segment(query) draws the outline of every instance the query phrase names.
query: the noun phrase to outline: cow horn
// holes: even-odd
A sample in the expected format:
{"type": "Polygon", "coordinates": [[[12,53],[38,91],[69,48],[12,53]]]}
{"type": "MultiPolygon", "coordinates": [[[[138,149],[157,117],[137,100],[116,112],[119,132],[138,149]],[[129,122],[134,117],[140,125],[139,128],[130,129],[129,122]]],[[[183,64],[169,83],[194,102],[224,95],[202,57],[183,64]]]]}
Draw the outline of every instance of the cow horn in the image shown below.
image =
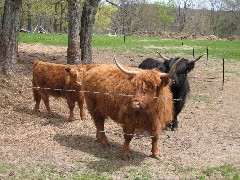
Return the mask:
{"type": "Polygon", "coordinates": [[[139,73],[139,71],[131,71],[126,69],[117,61],[115,57],[114,58],[115,62],[118,68],[125,73],[131,75],[135,75],[139,73]]]}
{"type": "Polygon", "coordinates": [[[162,58],[167,61],[171,60],[170,59],[166,57],[165,57],[162,55],[157,51],[156,53],[162,58]]]}
{"type": "Polygon", "coordinates": [[[177,64],[184,58],[181,58],[177,60],[172,67],[169,72],[170,73],[160,73],[160,77],[164,77],[169,78],[171,77],[173,73],[176,68],[177,64]]]}
{"type": "Polygon", "coordinates": [[[203,55],[201,55],[194,60],[189,61],[189,63],[194,63],[202,58],[203,55]]]}

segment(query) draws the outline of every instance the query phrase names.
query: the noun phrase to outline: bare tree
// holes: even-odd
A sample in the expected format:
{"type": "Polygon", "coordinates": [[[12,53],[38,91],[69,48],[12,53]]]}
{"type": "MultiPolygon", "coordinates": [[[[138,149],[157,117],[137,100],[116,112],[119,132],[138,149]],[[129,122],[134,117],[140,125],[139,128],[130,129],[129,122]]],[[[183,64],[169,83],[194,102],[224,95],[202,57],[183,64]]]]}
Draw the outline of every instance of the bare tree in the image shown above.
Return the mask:
{"type": "Polygon", "coordinates": [[[2,24],[0,31],[0,73],[7,75],[12,75],[15,73],[17,57],[18,45],[18,37],[20,26],[20,17],[22,5],[22,0],[5,0],[4,9],[3,19],[2,24]]]}
{"type": "Polygon", "coordinates": [[[92,41],[92,37],[93,25],[95,21],[95,15],[96,17],[97,10],[99,3],[102,0],[86,0],[84,3],[81,20],[80,42],[81,55],[81,59],[84,64],[87,64],[92,63],[92,47],[91,43],[92,41]]]}
{"type": "Polygon", "coordinates": [[[68,40],[67,59],[67,63],[70,64],[79,64],[80,62],[80,57],[79,40],[79,32],[80,32],[79,28],[80,10],[80,4],[79,0],[68,0],[68,40]]]}

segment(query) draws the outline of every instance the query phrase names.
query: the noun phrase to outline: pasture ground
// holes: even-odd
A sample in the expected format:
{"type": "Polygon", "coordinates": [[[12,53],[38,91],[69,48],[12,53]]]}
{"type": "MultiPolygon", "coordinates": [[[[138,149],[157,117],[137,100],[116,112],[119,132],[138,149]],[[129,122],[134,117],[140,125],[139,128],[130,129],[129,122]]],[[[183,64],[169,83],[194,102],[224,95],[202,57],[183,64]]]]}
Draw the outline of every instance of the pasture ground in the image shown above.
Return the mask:
{"type": "MultiPolygon", "coordinates": [[[[0,76],[0,175],[0,179],[69,179],[73,178],[80,179],[186,179],[235,179],[240,178],[240,120],[239,116],[240,110],[240,77],[239,73],[240,67],[240,62],[227,60],[225,64],[225,82],[222,90],[222,60],[210,58],[206,67],[206,57],[196,63],[195,69],[191,72],[189,77],[191,89],[186,105],[179,117],[180,126],[177,132],[163,131],[159,140],[161,155],[161,160],[156,160],[149,157],[151,149],[151,140],[148,136],[144,137],[134,137],[131,144],[133,160],[127,162],[120,159],[120,155],[123,139],[122,128],[111,120],[107,120],[106,127],[107,135],[113,147],[107,148],[102,146],[96,141],[94,124],[89,114],[86,121],[81,121],[79,115],[79,108],[75,108],[76,121],[70,123],[67,121],[68,109],[65,100],[51,98],[50,102],[54,117],[48,117],[43,102],[41,106],[41,111],[38,115],[33,112],[34,103],[31,90],[32,68],[33,62],[37,59],[47,59],[52,62],[59,63],[66,63],[66,47],[20,44],[16,75],[12,77],[0,76]],[[233,169],[224,174],[222,169],[233,169]]],[[[135,55],[129,52],[119,52],[115,55],[121,63],[136,67],[145,58],[149,57],[158,58],[156,54],[135,55]]],[[[93,63],[113,63],[113,57],[115,53],[107,50],[93,49],[93,63]]]]}

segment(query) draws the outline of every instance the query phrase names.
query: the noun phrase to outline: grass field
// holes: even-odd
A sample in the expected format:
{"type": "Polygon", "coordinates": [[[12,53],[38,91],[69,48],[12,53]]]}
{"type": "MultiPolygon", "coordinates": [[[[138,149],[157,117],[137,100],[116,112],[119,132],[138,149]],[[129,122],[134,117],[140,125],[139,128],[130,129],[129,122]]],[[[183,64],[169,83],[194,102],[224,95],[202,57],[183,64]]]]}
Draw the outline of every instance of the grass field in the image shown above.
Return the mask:
{"type": "MultiPolygon", "coordinates": [[[[240,41],[216,40],[196,40],[186,39],[182,40],[178,39],[163,39],[156,37],[134,37],[128,36],[125,40],[125,44],[122,36],[93,35],[92,43],[93,47],[110,49],[114,51],[127,51],[135,53],[146,53],[158,51],[165,53],[174,54],[180,54],[193,55],[193,47],[194,49],[194,53],[196,56],[200,54],[206,54],[208,48],[209,57],[222,59],[223,58],[229,60],[235,60],[240,61],[240,41]]],[[[67,46],[68,42],[68,38],[67,34],[32,34],[20,33],[19,41],[23,43],[38,43],[48,45],[67,46]]]]}

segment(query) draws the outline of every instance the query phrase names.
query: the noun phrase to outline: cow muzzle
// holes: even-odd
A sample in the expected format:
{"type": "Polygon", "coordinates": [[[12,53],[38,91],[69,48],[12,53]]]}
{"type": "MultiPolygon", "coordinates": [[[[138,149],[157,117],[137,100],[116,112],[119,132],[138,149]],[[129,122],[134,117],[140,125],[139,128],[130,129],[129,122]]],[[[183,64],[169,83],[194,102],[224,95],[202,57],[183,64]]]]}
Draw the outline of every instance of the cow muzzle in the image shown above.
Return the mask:
{"type": "Polygon", "coordinates": [[[79,81],[74,83],[76,84],[74,85],[75,87],[75,89],[80,90],[82,85],[83,84],[79,81]]]}
{"type": "Polygon", "coordinates": [[[132,107],[135,109],[146,109],[146,105],[143,103],[138,102],[140,101],[133,101],[132,103],[132,107]]]}

